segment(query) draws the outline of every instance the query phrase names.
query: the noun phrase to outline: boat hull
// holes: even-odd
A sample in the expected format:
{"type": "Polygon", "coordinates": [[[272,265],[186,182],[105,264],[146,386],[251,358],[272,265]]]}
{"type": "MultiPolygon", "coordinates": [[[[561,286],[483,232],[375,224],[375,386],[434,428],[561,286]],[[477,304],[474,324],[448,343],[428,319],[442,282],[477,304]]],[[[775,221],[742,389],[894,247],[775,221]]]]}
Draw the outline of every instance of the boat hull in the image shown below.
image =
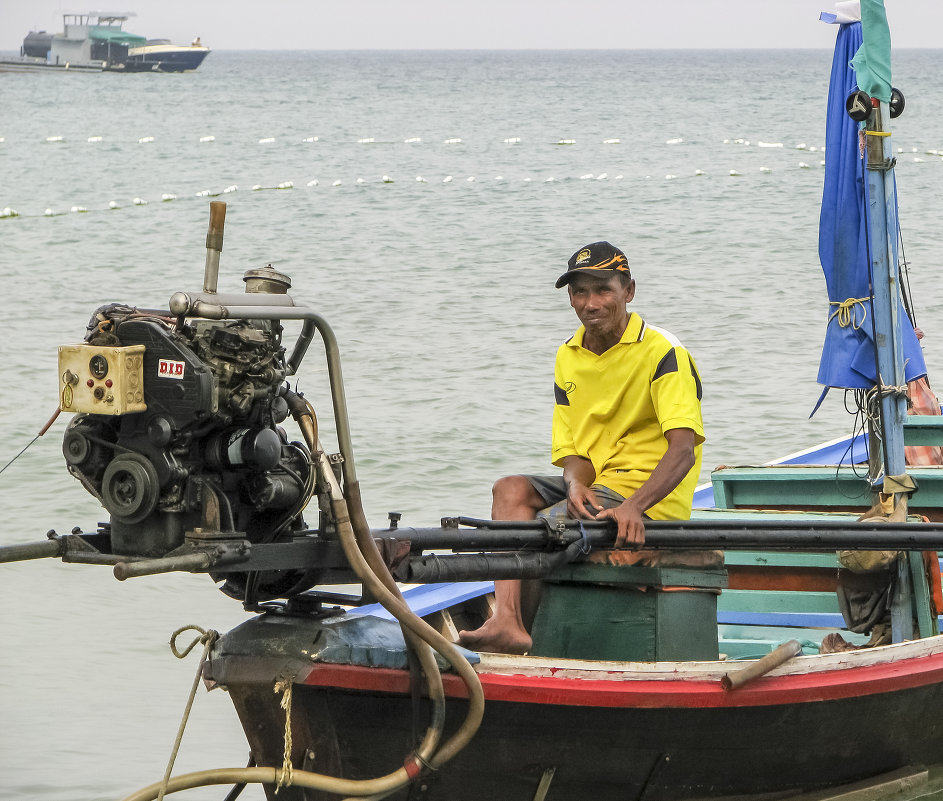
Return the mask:
{"type": "MultiPolygon", "coordinates": [[[[802,708],[765,707],[730,710],[624,710],[491,702],[481,728],[471,744],[443,769],[421,780],[425,798],[477,801],[484,798],[531,801],[546,772],[552,770],[552,799],[612,801],[643,797],[649,801],[667,801],[820,789],[866,778],[905,766],[930,764],[940,753],[941,740],[913,723],[918,720],[933,726],[923,713],[929,703],[939,708],[939,690],[923,688],[864,701],[857,699],[822,703],[802,708]]],[[[302,726],[318,734],[309,750],[317,756],[307,764],[308,769],[353,778],[371,778],[393,771],[414,747],[412,703],[408,698],[324,689],[295,691],[294,712],[306,721],[302,726]]],[[[282,764],[281,736],[283,713],[275,706],[263,717],[258,702],[268,700],[243,688],[233,699],[258,761],[277,767],[282,764]]],[[[452,700],[447,711],[449,720],[460,720],[465,706],[452,700]]],[[[329,798],[309,791],[308,799],[329,798]]]]}
{"type": "Polygon", "coordinates": [[[133,72],[149,71],[166,72],[186,72],[196,70],[210,52],[208,48],[200,47],[162,46],[149,46],[140,48],[132,48],[121,66],[124,71],[133,72]]]}
{"type": "MultiPolygon", "coordinates": [[[[907,766],[925,766],[938,761],[943,748],[943,643],[936,638],[862,653],[799,658],[792,672],[779,670],[735,691],[723,691],[719,681],[725,663],[583,663],[535,658],[485,658],[477,667],[487,702],[481,729],[469,745],[442,769],[420,779],[421,798],[458,800],[490,798],[532,800],[540,783],[550,781],[550,798],[601,801],[635,798],[657,801],[810,791],[864,779],[907,766]]],[[[351,778],[371,778],[393,771],[414,748],[428,718],[427,701],[411,699],[408,672],[398,668],[318,663],[267,653],[263,640],[254,639],[256,652],[213,659],[207,676],[228,688],[258,764],[282,765],[284,714],[272,689],[275,675],[295,675],[292,714],[295,767],[351,778]]],[[[447,673],[444,677],[450,728],[463,719],[467,704],[460,679],[447,673]]],[[[295,789],[290,797],[281,789],[278,799],[318,799],[329,797],[295,789]]]]}
{"type": "Polygon", "coordinates": [[[105,62],[75,63],[68,62],[54,63],[49,63],[45,60],[27,57],[0,59],[0,72],[101,72],[107,69],[105,62]]]}

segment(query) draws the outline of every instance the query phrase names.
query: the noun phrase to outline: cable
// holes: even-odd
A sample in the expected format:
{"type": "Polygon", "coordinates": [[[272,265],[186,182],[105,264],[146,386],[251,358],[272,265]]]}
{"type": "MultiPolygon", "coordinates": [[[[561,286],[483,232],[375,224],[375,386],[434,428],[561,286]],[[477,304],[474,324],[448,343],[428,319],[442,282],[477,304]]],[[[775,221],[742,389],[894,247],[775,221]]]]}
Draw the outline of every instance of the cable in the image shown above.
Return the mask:
{"type": "Polygon", "coordinates": [[[39,432],[24,448],[11,459],[0,469],[0,473],[2,473],[20,457],[30,447],[41,437],[46,433],[56,420],[61,412],[61,408],[58,408],[39,432]]]}

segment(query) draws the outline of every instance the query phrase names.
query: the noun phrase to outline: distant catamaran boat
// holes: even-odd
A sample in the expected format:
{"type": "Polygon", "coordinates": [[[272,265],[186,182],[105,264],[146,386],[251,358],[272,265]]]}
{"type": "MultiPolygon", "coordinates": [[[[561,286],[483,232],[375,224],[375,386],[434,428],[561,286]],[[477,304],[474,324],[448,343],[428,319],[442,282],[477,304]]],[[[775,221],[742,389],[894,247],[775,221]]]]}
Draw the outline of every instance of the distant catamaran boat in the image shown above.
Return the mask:
{"type": "Polygon", "coordinates": [[[134,13],[89,12],[84,14],[63,14],[63,32],[54,34],[43,31],[31,31],[24,39],[19,58],[0,60],[0,71],[31,71],[47,69],[67,69],[83,71],[134,71],[179,72],[196,70],[210,51],[197,37],[191,45],[176,45],[165,39],[149,39],[123,30],[122,26],[134,13]]]}

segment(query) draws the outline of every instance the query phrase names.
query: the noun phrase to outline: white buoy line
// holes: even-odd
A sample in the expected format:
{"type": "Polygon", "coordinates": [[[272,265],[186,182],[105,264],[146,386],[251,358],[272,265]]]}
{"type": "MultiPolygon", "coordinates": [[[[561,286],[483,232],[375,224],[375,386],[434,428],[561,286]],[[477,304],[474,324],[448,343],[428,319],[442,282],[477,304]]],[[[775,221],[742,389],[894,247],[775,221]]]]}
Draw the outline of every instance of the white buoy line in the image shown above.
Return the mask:
{"type": "MultiPolygon", "coordinates": [[[[371,136],[361,137],[355,140],[322,141],[320,136],[310,135],[299,138],[295,135],[263,136],[256,139],[257,144],[262,146],[281,145],[285,142],[299,144],[343,145],[352,141],[360,145],[395,145],[399,143],[413,145],[422,144],[425,140],[417,135],[400,140],[386,140],[371,136]]],[[[789,145],[782,141],[753,140],[739,137],[722,139],[723,144],[735,145],[752,148],[785,150],[792,149],[810,153],[825,153],[825,147],[801,142],[789,145]]],[[[563,138],[548,142],[536,140],[527,141],[521,136],[507,136],[500,140],[503,145],[528,145],[575,146],[579,141],[574,138],[563,138]]],[[[907,152],[935,157],[930,161],[943,160],[943,148],[925,148],[911,147],[907,152]]],[[[100,144],[104,142],[115,144],[126,144],[129,140],[115,139],[98,134],[85,137],[86,144],[100,144]]],[[[142,145],[157,145],[166,144],[168,140],[162,140],[153,135],[144,135],[130,141],[142,145]]],[[[60,134],[45,136],[43,140],[47,144],[68,145],[75,140],[60,134]]],[[[693,142],[679,136],[664,140],[664,144],[669,147],[678,146],[690,147],[693,142]]],[[[451,146],[466,144],[466,140],[461,137],[450,137],[438,140],[442,145],[451,146]]],[[[588,144],[620,145],[622,139],[609,137],[601,140],[589,140],[588,144]]],[[[211,133],[198,136],[198,141],[203,144],[217,143],[217,137],[211,133]]],[[[0,143],[8,146],[15,143],[7,142],[6,137],[0,137],[0,143]]],[[[232,139],[220,144],[230,145],[237,144],[232,139]]],[[[898,154],[904,154],[905,148],[897,147],[898,154]]],[[[179,139],[174,139],[173,146],[179,146],[179,139]]],[[[927,159],[913,159],[917,164],[927,159]]],[[[701,148],[709,143],[698,142],[701,148]]],[[[587,144],[587,140],[578,140],[583,144],[587,144]]]]}
{"type": "MultiPolygon", "coordinates": [[[[46,207],[41,214],[23,214],[9,206],[0,208],[0,219],[23,217],[54,217],[69,214],[83,214],[95,211],[119,210],[123,205],[112,199],[105,208],[96,210],[80,205],[71,205],[68,211],[57,211],[51,207],[46,207]]],[[[418,174],[409,183],[429,184],[437,181],[442,184],[469,185],[488,183],[510,185],[514,182],[499,174],[488,180],[474,175],[456,177],[449,174],[434,180],[418,174]]],[[[539,176],[536,180],[544,184],[560,184],[570,181],[622,182],[625,178],[623,172],[612,176],[605,172],[599,173],[585,173],[578,176],[539,176]]],[[[666,182],[707,176],[745,178],[747,171],[736,169],[709,171],[696,169],[685,176],[670,172],[664,175],[666,182]]],[[[358,176],[353,182],[355,186],[391,185],[397,183],[397,179],[387,173],[378,179],[368,179],[358,176]]],[[[295,190],[295,182],[288,180],[272,185],[255,184],[250,187],[253,192],[295,190]]],[[[198,198],[215,198],[240,191],[234,184],[217,191],[206,189],[187,196],[198,198]]],[[[159,195],[160,203],[182,202],[181,196],[175,193],[165,192],[159,195]]],[[[147,206],[149,202],[146,198],[136,196],[128,202],[132,205],[140,207],[147,206]]],[[[772,167],[764,165],[750,170],[751,175],[758,169],[759,174],[768,175],[775,171],[772,167]]],[[[322,185],[318,178],[312,178],[302,185],[310,190],[322,185]]],[[[812,167],[809,163],[801,161],[792,169],[808,170],[812,167]]],[[[516,180],[523,184],[532,183],[535,179],[528,175],[516,180]]],[[[335,179],[328,184],[335,188],[344,186],[342,179],[335,179]]],[[[650,181],[653,176],[647,175],[643,178],[650,181]]],[[[824,161],[819,161],[818,166],[824,165],[824,161]]],[[[916,156],[915,161],[924,161],[916,156]]]]}
{"type": "MultiPolygon", "coordinates": [[[[358,144],[397,144],[400,140],[386,140],[371,137],[359,137],[354,141],[358,144]]],[[[95,134],[87,136],[84,140],[88,143],[99,143],[106,141],[117,143],[129,141],[95,134]]],[[[75,141],[62,135],[51,135],[44,138],[45,143],[67,143],[75,141]]],[[[255,139],[257,144],[270,144],[278,142],[280,137],[272,136],[262,136],[255,139]]],[[[571,138],[562,138],[548,143],[554,145],[576,145],[578,140],[571,138]]],[[[461,137],[449,137],[440,141],[446,145],[464,144],[465,140],[461,137]]],[[[137,137],[134,141],[140,144],[157,142],[158,138],[152,135],[137,137]]],[[[521,136],[503,137],[503,144],[520,144],[525,141],[521,136]]],[[[418,144],[426,141],[420,136],[411,136],[400,141],[404,144],[418,144]]],[[[198,136],[199,143],[211,143],[217,141],[217,136],[210,134],[198,136]]],[[[306,136],[297,141],[301,143],[317,143],[322,141],[320,136],[306,136]]],[[[621,144],[621,138],[606,138],[600,141],[608,145],[621,144]]],[[[676,144],[685,141],[681,138],[668,140],[666,144],[676,144]]],[[[343,140],[335,140],[333,144],[344,144],[343,140]]],[[[0,144],[6,141],[4,137],[0,137],[0,144]]],[[[291,138],[283,135],[283,141],[291,138]]]]}
{"type": "MultiPolygon", "coordinates": [[[[782,142],[769,142],[760,140],[753,144],[750,140],[742,138],[724,139],[722,144],[728,144],[741,145],[746,147],[755,146],[759,148],[784,148],[787,146],[782,142]]],[[[808,145],[804,142],[800,142],[795,145],[793,149],[811,152],[825,152],[825,146],[816,147],[808,145]]]]}
{"type": "MultiPolygon", "coordinates": [[[[286,135],[279,137],[269,135],[260,137],[255,140],[258,144],[270,144],[282,141],[289,141],[300,143],[344,144],[344,140],[322,141],[320,136],[314,135],[303,136],[299,139],[286,135]]],[[[770,148],[787,148],[786,143],[779,141],[752,140],[740,137],[722,139],[723,144],[731,144],[749,147],[770,148]]],[[[408,137],[402,140],[386,140],[371,136],[358,138],[354,141],[359,144],[396,144],[400,142],[407,144],[419,144],[425,141],[422,137],[416,136],[408,137]]],[[[104,136],[100,134],[93,134],[85,137],[85,143],[121,143],[129,140],[104,136]]],[[[43,137],[44,143],[57,144],[66,144],[79,140],[66,137],[60,133],[43,137]]],[[[943,157],[943,148],[920,148],[913,145],[909,152],[943,157]]],[[[797,150],[806,150],[810,152],[824,152],[826,147],[810,145],[803,141],[790,146],[797,150]]],[[[164,141],[153,135],[144,135],[132,140],[140,144],[146,144],[164,141]]],[[[510,136],[500,139],[503,144],[525,144],[525,138],[518,136],[510,136]]],[[[552,145],[576,145],[579,140],[572,138],[561,138],[548,143],[552,145]]],[[[683,137],[674,137],[663,141],[666,146],[692,143],[683,137]]],[[[217,143],[217,135],[205,134],[197,137],[199,143],[217,143]]],[[[466,143],[463,137],[450,137],[439,141],[443,144],[449,145],[466,143]]],[[[622,144],[621,138],[605,138],[599,141],[604,145],[622,144]]],[[[10,144],[4,136],[0,136],[0,144],[10,144]]],[[[897,147],[897,153],[903,153],[905,148],[897,147]]],[[[541,143],[536,140],[531,140],[530,144],[541,143]]],[[[710,143],[700,142],[702,146],[710,143]]],[[[585,139],[578,142],[585,143],[585,139]]]]}

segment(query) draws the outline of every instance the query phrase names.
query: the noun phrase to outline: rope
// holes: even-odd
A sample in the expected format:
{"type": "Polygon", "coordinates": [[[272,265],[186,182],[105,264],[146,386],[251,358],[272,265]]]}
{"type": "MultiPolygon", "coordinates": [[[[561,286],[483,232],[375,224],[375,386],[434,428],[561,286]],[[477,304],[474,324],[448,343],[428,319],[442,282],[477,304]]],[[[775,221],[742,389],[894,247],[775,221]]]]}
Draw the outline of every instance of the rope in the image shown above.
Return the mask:
{"type": "Polygon", "coordinates": [[[905,385],[900,386],[890,385],[885,385],[881,384],[877,389],[882,397],[888,396],[901,397],[906,398],[908,394],[908,387],[905,385]]]}
{"type": "MultiPolygon", "coordinates": [[[[917,329],[917,323],[913,303],[909,277],[909,263],[906,258],[902,226],[898,217],[897,224],[897,239],[899,246],[898,272],[901,288],[901,294],[905,310],[912,325],[917,329]]],[[[896,172],[894,178],[894,187],[895,203],[898,198],[898,185],[896,172]]]]}
{"type": "Polygon", "coordinates": [[[32,446],[36,441],[46,433],[59,416],[61,409],[57,408],[55,412],[35,437],[15,456],[11,459],[0,469],[0,473],[4,472],[14,462],[24,454],[26,450],[32,446]]]}
{"type": "Polygon", "coordinates": [[[0,473],[4,472],[11,465],[21,456],[25,453],[27,449],[33,445],[39,438],[42,435],[37,434],[24,448],[11,459],[0,469],[0,473]]]}
{"type": "Polygon", "coordinates": [[[859,330],[867,318],[867,308],[864,304],[872,299],[867,297],[865,298],[850,298],[840,302],[830,302],[830,306],[837,307],[827,319],[827,325],[837,317],[839,325],[844,328],[850,326],[855,330],[859,330]],[[859,307],[861,310],[861,317],[859,321],[858,314],[859,307]]]}
{"type": "Polygon", "coordinates": [[[580,553],[585,556],[590,553],[592,547],[589,541],[587,532],[582,520],[578,521],[581,538],[579,548],[580,553]]]}
{"type": "Polygon", "coordinates": [[[878,383],[873,387],[866,391],[866,403],[869,415],[872,419],[872,421],[876,421],[880,412],[880,403],[885,397],[903,398],[908,399],[908,386],[885,385],[882,383],[878,383]]]}
{"type": "Polygon", "coordinates": [[[179,659],[185,658],[198,643],[204,643],[204,648],[198,668],[191,688],[186,706],[162,782],[157,797],[157,801],[163,801],[170,779],[174,763],[176,759],[202,673],[204,663],[212,646],[220,636],[215,630],[205,630],[198,626],[190,624],[177,630],[172,634],[169,645],[174,655],[179,659]],[[176,642],[177,637],[188,630],[199,632],[200,636],[194,638],[192,642],[181,652],[177,647],[176,642]]]}
{"type": "Polygon", "coordinates": [[[284,786],[290,786],[293,782],[293,767],[291,759],[292,745],[291,720],[292,694],[293,685],[291,679],[285,679],[275,682],[274,693],[282,693],[280,705],[285,712],[284,751],[282,768],[278,775],[278,779],[275,789],[275,795],[284,786]]]}

